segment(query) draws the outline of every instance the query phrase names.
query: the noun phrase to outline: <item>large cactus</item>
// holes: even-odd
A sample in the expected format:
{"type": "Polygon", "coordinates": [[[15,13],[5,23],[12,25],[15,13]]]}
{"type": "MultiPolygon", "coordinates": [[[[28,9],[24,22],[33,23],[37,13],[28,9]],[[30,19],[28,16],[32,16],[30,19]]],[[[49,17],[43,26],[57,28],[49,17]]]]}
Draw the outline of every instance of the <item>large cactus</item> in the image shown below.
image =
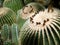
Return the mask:
{"type": "Polygon", "coordinates": [[[27,20],[23,26],[21,30],[21,31],[20,35],[21,33],[20,37],[20,41],[21,45],[60,45],[60,10],[55,8],[52,9],[55,11],[50,10],[48,13],[48,9],[46,9],[43,11],[41,11],[33,17],[34,16],[29,17],[31,18],[27,20]]]}
{"type": "Polygon", "coordinates": [[[6,24],[2,26],[2,37],[4,37],[4,41],[5,40],[9,39],[9,34],[10,30],[8,25],[6,24]]]}
{"type": "Polygon", "coordinates": [[[17,12],[17,10],[21,9],[24,5],[22,0],[5,0],[3,6],[10,8],[14,11],[17,12]]]}

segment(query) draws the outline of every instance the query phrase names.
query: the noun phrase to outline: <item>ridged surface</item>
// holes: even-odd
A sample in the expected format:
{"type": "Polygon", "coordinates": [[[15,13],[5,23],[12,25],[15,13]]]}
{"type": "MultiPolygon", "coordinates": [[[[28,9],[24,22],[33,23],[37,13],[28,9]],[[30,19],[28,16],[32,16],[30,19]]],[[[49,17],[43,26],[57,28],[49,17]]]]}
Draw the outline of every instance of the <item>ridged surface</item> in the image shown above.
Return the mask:
{"type": "MultiPolygon", "coordinates": [[[[39,26],[37,27],[37,25],[36,26],[32,26],[32,25],[35,25],[35,23],[31,23],[29,18],[29,20],[25,22],[25,24],[23,26],[20,33],[20,43],[21,43],[21,45],[60,45],[60,13],[59,13],[60,11],[57,10],[55,8],[54,11],[56,11],[57,12],[57,16],[56,13],[51,12],[51,14],[50,14],[50,12],[48,13],[48,16],[45,17],[49,17],[50,18],[50,20],[52,19],[52,21],[50,22],[49,20],[48,23],[46,22],[46,24],[42,27],[40,26],[40,28],[38,28],[39,26]],[[50,18],[50,16],[49,15],[52,15],[52,17],[50,18]],[[53,17],[53,15],[56,15],[56,16],[53,17]],[[54,17],[56,17],[55,19],[54,17]],[[30,25],[30,24],[32,24],[30,25]],[[53,13],[53,14],[52,13],[53,13]]],[[[41,21],[43,21],[43,19],[46,19],[42,17],[41,18],[37,18],[38,15],[37,14],[35,18],[33,18],[34,22],[36,21],[36,22],[39,21],[39,19],[41,19],[42,18],[42,20],[41,21]],[[35,20],[34,19],[35,19],[35,20]],[[37,19],[38,19],[38,20],[37,19]],[[36,20],[37,20],[37,21],[36,20]]],[[[44,17],[46,15],[46,13],[44,14],[44,17]]],[[[40,14],[41,15],[41,13],[40,14]]],[[[41,24],[42,25],[42,24],[41,24]]]]}
{"type": "Polygon", "coordinates": [[[4,7],[2,8],[0,8],[1,12],[0,10],[0,29],[4,24],[13,25],[11,24],[16,23],[16,15],[11,9],[4,7]]]}
{"type": "Polygon", "coordinates": [[[3,41],[1,41],[1,44],[3,42],[3,45],[18,45],[18,36],[19,30],[18,25],[14,23],[14,25],[13,23],[10,27],[8,24],[3,25],[2,28],[1,36],[3,41]]]}

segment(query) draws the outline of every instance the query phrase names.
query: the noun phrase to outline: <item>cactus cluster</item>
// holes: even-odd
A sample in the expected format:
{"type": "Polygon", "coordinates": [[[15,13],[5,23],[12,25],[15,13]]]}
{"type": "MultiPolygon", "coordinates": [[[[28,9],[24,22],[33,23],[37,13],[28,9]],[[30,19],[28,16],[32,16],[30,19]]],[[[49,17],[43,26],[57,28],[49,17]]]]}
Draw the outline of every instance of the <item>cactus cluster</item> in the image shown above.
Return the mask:
{"type": "Polygon", "coordinates": [[[0,45],[60,45],[60,0],[0,0],[0,45]]]}

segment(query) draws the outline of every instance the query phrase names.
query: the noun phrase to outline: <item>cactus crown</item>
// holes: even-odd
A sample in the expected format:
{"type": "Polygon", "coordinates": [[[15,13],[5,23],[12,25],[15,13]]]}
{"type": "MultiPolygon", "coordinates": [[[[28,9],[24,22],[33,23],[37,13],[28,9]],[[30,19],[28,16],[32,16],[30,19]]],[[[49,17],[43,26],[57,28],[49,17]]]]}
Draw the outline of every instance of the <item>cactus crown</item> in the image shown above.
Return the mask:
{"type": "Polygon", "coordinates": [[[54,11],[52,13],[50,9],[50,12],[48,12],[48,9],[46,9],[43,11],[41,11],[36,14],[32,15],[28,21],[25,23],[28,23],[30,28],[34,30],[40,30],[45,28],[47,26],[52,24],[50,23],[55,23],[53,22],[57,20],[56,19],[60,18],[59,15],[60,17],[59,10],[54,8],[54,11]]]}

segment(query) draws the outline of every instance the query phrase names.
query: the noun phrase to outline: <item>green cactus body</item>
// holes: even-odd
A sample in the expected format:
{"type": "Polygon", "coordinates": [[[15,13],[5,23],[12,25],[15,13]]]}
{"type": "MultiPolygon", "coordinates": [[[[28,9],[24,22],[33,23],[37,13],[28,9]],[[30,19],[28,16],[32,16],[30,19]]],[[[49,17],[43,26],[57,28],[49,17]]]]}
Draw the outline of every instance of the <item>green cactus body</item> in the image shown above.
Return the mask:
{"type": "Polygon", "coordinates": [[[19,31],[18,25],[14,23],[14,24],[11,25],[13,26],[8,26],[10,25],[6,24],[2,26],[2,30],[1,35],[3,39],[3,44],[6,45],[18,45],[18,41],[19,31]]]}
{"type": "Polygon", "coordinates": [[[26,20],[27,19],[32,15],[36,14],[38,11],[43,10],[46,8],[38,3],[30,3],[28,4],[24,7],[21,9],[17,11],[17,16],[18,14],[17,19],[17,23],[18,23],[21,28],[22,26],[26,20]],[[29,12],[30,12],[30,13],[29,14],[29,12]]]}
{"type": "Polygon", "coordinates": [[[13,45],[18,45],[18,26],[15,24],[13,24],[11,28],[12,37],[12,41],[13,45]]]}
{"type": "Polygon", "coordinates": [[[5,41],[9,39],[9,35],[10,31],[9,26],[6,24],[2,26],[2,33],[1,34],[3,38],[5,41]]]}
{"type": "Polygon", "coordinates": [[[13,25],[11,24],[16,23],[16,14],[10,9],[5,7],[1,7],[3,8],[0,8],[0,29],[4,24],[13,25]]]}
{"type": "Polygon", "coordinates": [[[48,9],[46,9],[43,11],[41,11],[33,17],[31,15],[31,18],[28,19],[23,26],[20,33],[20,41],[21,45],[60,45],[60,10],[55,8],[53,8],[54,11],[52,13],[51,9],[48,13],[48,9]],[[32,21],[31,19],[32,18],[32,21]]]}
{"type": "Polygon", "coordinates": [[[16,11],[22,8],[24,4],[23,4],[22,0],[5,0],[3,4],[4,8],[5,7],[11,8],[14,12],[18,12],[16,11]]]}

